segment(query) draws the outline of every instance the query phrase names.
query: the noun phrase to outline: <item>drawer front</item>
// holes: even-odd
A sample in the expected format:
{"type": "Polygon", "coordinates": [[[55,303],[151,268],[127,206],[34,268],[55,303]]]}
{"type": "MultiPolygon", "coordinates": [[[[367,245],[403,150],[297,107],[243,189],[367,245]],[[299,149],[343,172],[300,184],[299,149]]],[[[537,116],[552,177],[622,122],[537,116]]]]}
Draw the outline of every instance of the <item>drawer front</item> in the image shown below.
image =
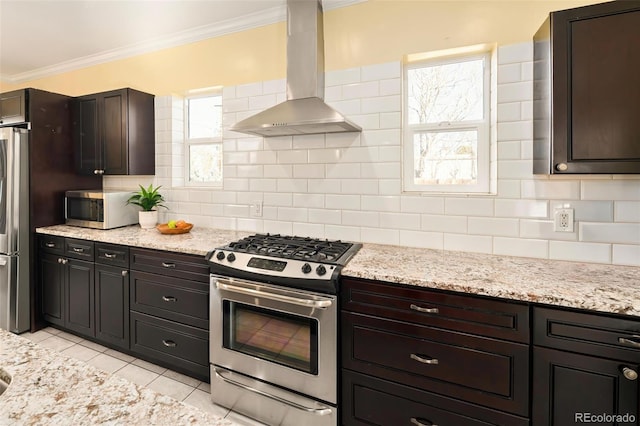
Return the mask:
{"type": "Polygon", "coordinates": [[[148,273],[133,271],[131,275],[131,310],[142,312],[205,329],[209,329],[209,286],[202,283],[184,280],[148,273]]]}
{"type": "Polygon", "coordinates": [[[95,243],[95,259],[96,263],[120,267],[128,269],[129,267],[129,248],[125,246],[101,243],[95,243]]]}
{"type": "Polygon", "coordinates": [[[65,251],[64,255],[68,257],[78,259],[90,261],[94,261],[94,243],[91,241],[75,239],[65,238],[65,251]]]}
{"type": "Polygon", "coordinates": [[[49,235],[39,234],[38,239],[38,245],[41,250],[50,253],[58,254],[63,255],[65,248],[64,241],[64,237],[56,236],[49,235]]]}
{"type": "Polygon", "coordinates": [[[459,331],[525,343],[530,342],[529,327],[529,307],[525,304],[506,302],[416,288],[343,277],[341,295],[343,309],[358,312],[459,331]]]}
{"type": "Polygon", "coordinates": [[[161,362],[162,364],[207,381],[209,376],[208,335],[207,331],[135,312],[131,312],[131,328],[130,332],[131,340],[131,350],[161,362]]]}
{"type": "Polygon", "coordinates": [[[397,321],[382,319],[361,314],[342,312],[343,334],[343,367],[457,398],[520,415],[528,415],[529,351],[528,346],[397,321]]]}
{"type": "Polygon", "coordinates": [[[526,426],[530,424],[527,419],[445,397],[407,386],[371,377],[347,370],[343,370],[342,377],[342,389],[343,399],[342,424],[346,426],[355,425],[377,425],[381,426],[422,424],[427,425],[484,426],[494,425],[515,426],[526,426]]]}
{"type": "Polygon", "coordinates": [[[561,310],[536,307],[533,311],[534,325],[534,345],[543,346],[604,357],[638,362],[640,358],[640,321],[587,313],[579,313],[561,310]]]}
{"type": "Polygon", "coordinates": [[[189,255],[151,250],[132,248],[130,251],[131,258],[130,263],[130,269],[146,272],[156,273],[205,283],[209,283],[209,267],[204,256],[189,255]]]}

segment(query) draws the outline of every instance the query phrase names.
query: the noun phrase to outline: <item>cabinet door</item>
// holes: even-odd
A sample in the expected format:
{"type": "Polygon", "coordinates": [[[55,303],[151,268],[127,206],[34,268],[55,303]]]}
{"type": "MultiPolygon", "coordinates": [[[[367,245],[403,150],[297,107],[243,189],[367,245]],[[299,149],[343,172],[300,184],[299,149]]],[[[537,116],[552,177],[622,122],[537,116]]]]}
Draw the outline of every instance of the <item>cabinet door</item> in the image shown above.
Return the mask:
{"type": "Polygon", "coordinates": [[[66,316],[65,327],[78,333],[91,337],[95,337],[94,312],[94,303],[95,299],[94,294],[94,273],[95,267],[93,262],[82,261],[73,259],[66,259],[65,270],[65,310],[66,316]]]}
{"type": "Polygon", "coordinates": [[[96,338],[128,350],[129,348],[129,274],[127,269],[120,268],[102,265],[96,265],[95,274],[95,300],[96,338]]]}
{"type": "Polygon", "coordinates": [[[84,175],[91,175],[98,174],[97,170],[101,169],[102,159],[99,123],[98,116],[100,97],[96,96],[87,96],[76,98],[73,103],[75,150],[75,166],[78,173],[84,175]]]}
{"type": "Polygon", "coordinates": [[[114,175],[123,174],[127,174],[128,170],[127,129],[128,125],[127,114],[127,90],[119,90],[102,94],[100,115],[100,127],[102,134],[102,141],[104,157],[102,167],[104,174],[114,175]]]}
{"type": "Polygon", "coordinates": [[[611,418],[594,424],[611,426],[620,424],[638,425],[639,404],[638,379],[633,377],[633,373],[626,373],[630,378],[625,377],[624,371],[625,367],[637,373],[639,365],[542,348],[534,347],[532,423],[537,426],[561,426],[592,422],[585,420],[586,416],[611,415],[627,416],[627,420],[611,418]]]}
{"type": "Polygon", "coordinates": [[[42,313],[45,320],[53,324],[61,326],[65,326],[65,315],[64,302],[65,298],[64,277],[64,273],[65,267],[59,261],[61,257],[54,254],[41,253],[39,259],[39,268],[38,273],[39,281],[42,297],[42,313]]]}
{"type": "Polygon", "coordinates": [[[6,125],[14,123],[19,123],[27,121],[26,112],[26,90],[16,90],[18,91],[7,92],[0,95],[0,125],[6,125]]]}
{"type": "Polygon", "coordinates": [[[637,1],[616,1],[563,11],[552,14],[551,23],[553,82],[553,127],[552,168],[554,173],[640,173],[640,146],[637,136],[640,132],[640,82],[637,71],[640,67],[640,7],[637,1]]]}

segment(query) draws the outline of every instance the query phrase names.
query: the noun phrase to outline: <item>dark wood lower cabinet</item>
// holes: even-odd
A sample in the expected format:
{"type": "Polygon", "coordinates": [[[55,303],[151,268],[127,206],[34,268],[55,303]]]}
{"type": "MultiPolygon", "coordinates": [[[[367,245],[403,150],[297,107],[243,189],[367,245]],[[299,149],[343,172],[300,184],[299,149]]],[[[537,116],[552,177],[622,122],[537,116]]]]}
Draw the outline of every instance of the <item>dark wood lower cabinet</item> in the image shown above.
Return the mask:
{"type": "Polygon", "coordinates": [[[121,268],[96,264],[95,273],[95,309],[96,329],[95,338],[126,350],[129,348],[129,270],[121,268]]]}
{"type": "Polygon", "coordinates": [[[65,327],[65,300],[64,267],[59,261],[60,257],[56,254],[45,253],[41,253],[38,261],[39,269],[38,274],[40,293],[42,296],[41,305],[42,303],[42,312],[44,319],[52,324],[65,327]]]}
{"type": "Polygon", "coordinates": [[[640,398],[638,378],[632,379],[625,377],[625,368],[638,372],[638,364],[607,359],[544,348],[535,347],[533,357],[533,405],[532,421],[535,426],[561,426],[585,423],[601,425],[638,425],[640,398]],[[603,416],[602,421],[584,421],[588,416],[603,416]],[[622,416],[618,422],[614,416],[622,416]]]}
{"type": "Polygon", "coordinates": [[[95,298],[94,287],[94,274],[95,266],[93,262],[71,259],[62,259],[66,261],[64,264],[66,278],[65,281],[65,304],[66,314],[65,327],[80,334],[90,337],[95,337],[95,321],[94,317],[95,313],[94,302],[95,298]]]}

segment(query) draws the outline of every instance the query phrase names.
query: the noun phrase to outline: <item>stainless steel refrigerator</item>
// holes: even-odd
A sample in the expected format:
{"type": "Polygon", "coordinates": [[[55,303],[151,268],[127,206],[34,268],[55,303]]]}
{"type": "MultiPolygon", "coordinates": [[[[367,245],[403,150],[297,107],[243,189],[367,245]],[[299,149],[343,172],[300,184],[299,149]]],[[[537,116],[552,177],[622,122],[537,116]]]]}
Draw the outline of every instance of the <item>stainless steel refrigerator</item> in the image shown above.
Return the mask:
{"type": "Polygon", "coordinates": [[[30,250],[29,209],[29,130],[25,128],[11,127],[0,128],[0,328],[18,333],[28,330],[30,326],[30,267],[29,256],[30,250]]]}

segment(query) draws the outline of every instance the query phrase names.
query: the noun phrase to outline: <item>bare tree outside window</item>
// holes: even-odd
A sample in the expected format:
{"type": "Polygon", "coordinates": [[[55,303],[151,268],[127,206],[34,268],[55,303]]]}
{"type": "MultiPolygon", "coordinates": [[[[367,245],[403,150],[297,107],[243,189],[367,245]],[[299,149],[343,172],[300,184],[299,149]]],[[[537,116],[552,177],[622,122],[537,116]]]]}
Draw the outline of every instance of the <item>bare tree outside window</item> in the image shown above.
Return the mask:
{"type": "Polygon", "coordinates": [[[408,130],[405,142],[411,145],[404,150],[412,159],[411,163],[406,163],[411,169],[409,186],[419,189],[423,186],[477,185],[479,181],[478,151],[482,145],[478,142],[484,137],[482,133],[486,128],[486,96],[488,98],[487,55],[475,55],[454,60],[430,62],[410,65],[406,73],[406,125],[408,130]]]}
{"type": "Polygon", "coordinates": [[[186,99],[186,154],[187,185],[221,185],[222,179],[222,98],[220,94],[195,97],[186,99]]]}

